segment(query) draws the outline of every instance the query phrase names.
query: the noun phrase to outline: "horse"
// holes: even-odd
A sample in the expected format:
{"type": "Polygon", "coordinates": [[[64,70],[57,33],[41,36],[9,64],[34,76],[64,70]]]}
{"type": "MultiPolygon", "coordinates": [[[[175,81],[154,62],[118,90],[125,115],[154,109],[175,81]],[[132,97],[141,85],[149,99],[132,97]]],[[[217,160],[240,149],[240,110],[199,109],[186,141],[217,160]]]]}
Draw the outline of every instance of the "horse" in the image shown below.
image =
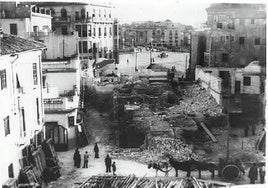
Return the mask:
{"type": "Polygon", "coordinates": [[[216,171],[218,169],[217,165],[213,163],[209,163],[204,161],[194,161],[194,163],[195,169],[199,171],[199,178],[201,178],[201,171],[210,171],[211,173],[211,177],[214,178],[215,174],[215,169],[216,171]]]}
{"type": "Polygon", "coordinates": [[[190,177],[191,171],[199,170],[199,178],[201,178],[201,171],[209,170],[212,174],[213,179],[214,178],[215,170],[217,169],[217,165],[216,165],[213,163],[208,163],[204,161],[200,162],[201,161],[197,161],[193,159],[191,159],[186,161],[180,162],[174,159],[171,155],[167,155],[168,159],[169,157],[169,162],[171,166],[175,169],[176,175],[177,178],[178,174],[178,170],[186,171],[187,173],[187,177],[190,177]]]}
{"type": "Polygon", "coordinates": [[[168,173],[172,168],[168,170],[168,163],[166,162],[156,162],[158,163],[150,161],[148,165],[148,169],[152,168],[156,170],[156,177],[158,174],[158,170],[159,170],[165,173],[165,176],[168,176],[168,173]],[[164,167],[166,170],[163,170],[164,167]]]}
{"type": "Polygon", "coordinates": [[[182,162],[180,162],[174,159],[171,155],[167,155],[167,156],[169,159],[169,161],[170,165],[174,168],[176,173],[175,176],[178,177],[178,170],[186,171],[187,173],[187,177],[190,177],[191,170],[192,172],[194,169],[193,160],[189,160],[182,162]]]}

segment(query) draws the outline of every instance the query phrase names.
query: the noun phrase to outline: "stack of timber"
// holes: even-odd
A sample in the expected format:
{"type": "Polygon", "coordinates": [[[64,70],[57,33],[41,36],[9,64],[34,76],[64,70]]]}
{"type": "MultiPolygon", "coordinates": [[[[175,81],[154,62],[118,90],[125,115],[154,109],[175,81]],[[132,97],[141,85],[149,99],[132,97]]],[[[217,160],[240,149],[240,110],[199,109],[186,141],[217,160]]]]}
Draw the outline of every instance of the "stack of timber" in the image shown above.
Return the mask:
{"type": "Polygon", "coordinates": [[[134,175],[131,175],[127,176],[93,176],[88,179],[79,186],[79,188],[107,188],[105,187],[114,188],[187,188],[191,187],[198,188],[202,188],[215,187],[213,188],[222,187],[228,187],[232,184],[230,184],[219,182],[211,182],[203,180],[197,180],[197,179],[193,177],[182,179],[166,178],[162,179],[156,178],[147,178],[143,177],[139,178],[134,175]]]}
{"type": "Polygon", "coordinates": [[[18,186],[22,188],[25,187],[30,188],[41,187],[41,185],[45,182],[47,183],[51,181],[55,180],[60,176],[58,163],[57,160],[58,160],[57,155],[53,146],[50,139],[50,141],[43,142],[42,146],[40,145],[35,148],[31,145],[26,147],[23,152],[24,155],[20,161],[21,169],[22,169],[19,176],[18,182],[18,186]]]}

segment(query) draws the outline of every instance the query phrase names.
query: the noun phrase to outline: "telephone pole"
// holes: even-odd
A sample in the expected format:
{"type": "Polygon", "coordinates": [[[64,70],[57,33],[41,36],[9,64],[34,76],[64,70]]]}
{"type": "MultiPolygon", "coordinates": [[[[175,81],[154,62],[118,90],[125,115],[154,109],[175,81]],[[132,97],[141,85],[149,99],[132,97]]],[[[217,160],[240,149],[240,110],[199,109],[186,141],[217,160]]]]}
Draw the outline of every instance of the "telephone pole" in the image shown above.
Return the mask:
{"type": "MultiPolygon", "coordinates": [[[[228,93],[227,106],[227,110],[226,108],[227,112],[227,146],[226,159],[227,163],[229,161],[230,151],[230,133],[231,129],[230,124],[230,105],[231,89],[231,83],[232,81],[230,72],[229,71],[228,78],[228,93]]],[[[229,30],[229,51],[228,55],[229,53],[228,62],[230,66],[231,64],[231,55],[232,51],[231,44],[231,30],[229,30]]]]}

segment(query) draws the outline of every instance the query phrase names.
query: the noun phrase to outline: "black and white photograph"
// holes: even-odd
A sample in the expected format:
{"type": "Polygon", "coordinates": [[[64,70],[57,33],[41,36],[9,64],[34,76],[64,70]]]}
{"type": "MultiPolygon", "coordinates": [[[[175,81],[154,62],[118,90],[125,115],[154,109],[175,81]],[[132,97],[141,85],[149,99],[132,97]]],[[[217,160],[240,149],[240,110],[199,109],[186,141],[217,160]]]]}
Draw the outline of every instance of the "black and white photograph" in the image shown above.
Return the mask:
{"type": "Polygon", "coordinates": [[[59,0],[49,0],[0,0],[0,187],[5,188],[252,188],[267,188],[266,111],[266,80],[267,2],[263,0],[59,0]]]}

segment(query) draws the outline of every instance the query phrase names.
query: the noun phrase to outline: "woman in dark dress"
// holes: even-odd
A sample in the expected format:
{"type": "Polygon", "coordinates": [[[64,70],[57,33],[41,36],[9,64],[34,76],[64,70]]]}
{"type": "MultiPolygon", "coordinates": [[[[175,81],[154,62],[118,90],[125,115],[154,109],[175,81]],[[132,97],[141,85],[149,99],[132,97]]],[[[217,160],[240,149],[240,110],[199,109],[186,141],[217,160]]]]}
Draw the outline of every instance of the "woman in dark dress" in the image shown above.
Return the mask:
{"type": "Polygon", "coordinates": [[[81,156],[79,151],[77,147],[73,156],[74,163],[74,167],[75,166],[78,168],[80,168],[81,160],[81,156]]]}
{"type": "Polygon", "coordinates": [[[99,149],[97,143],[95,143],[94,150],[95,154],[95,158],[99,158],[99,149]]]}

